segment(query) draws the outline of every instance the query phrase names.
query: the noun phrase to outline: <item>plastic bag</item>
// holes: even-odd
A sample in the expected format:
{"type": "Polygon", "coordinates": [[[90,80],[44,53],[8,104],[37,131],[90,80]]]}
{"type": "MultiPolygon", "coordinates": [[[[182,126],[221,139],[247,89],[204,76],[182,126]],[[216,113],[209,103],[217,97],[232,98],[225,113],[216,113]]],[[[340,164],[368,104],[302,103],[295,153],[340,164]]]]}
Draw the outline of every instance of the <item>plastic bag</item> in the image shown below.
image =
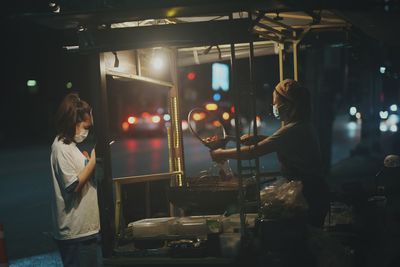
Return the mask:
{"type": "Polygon", "coordinates": [[[302,185],[301,181],[291,181],[278,184],[272,185],[265,188],[260,191],[261,203],[261,207],[260,211],[263,218],[272,219],[280,219],[291,218],[304,215],[308,207],[305,199],[302,193],[302,185]]]}
{"type": "Polygon", "coordinates": [[[231,180],[234,176],[234,174],[229,164],[229,160],[224,160],[226,161],[218,162],[212,162],[212,163],[208,170],[204,170],[200,172],[200,179],[205,179],[210,178],[215,181],[217,182],[217,180],[226,181],[231,180]]]}

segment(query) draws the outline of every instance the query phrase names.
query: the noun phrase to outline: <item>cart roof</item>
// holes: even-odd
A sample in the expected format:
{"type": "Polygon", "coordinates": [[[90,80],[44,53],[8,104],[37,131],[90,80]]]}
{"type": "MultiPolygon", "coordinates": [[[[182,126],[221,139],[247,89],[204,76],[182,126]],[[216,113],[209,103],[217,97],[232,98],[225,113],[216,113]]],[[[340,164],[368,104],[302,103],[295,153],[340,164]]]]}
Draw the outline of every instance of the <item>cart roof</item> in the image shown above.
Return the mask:
{"type": "Polygon", "coordinates": [[[79,37],[76,44],[69,46],[73,50],[79,47],[79,51],[108,51],[159,46],[189,47],[206,45],[266,40],[281,42],[289,41],[293,37],[290,30],[295,29],[298,39],[303,31],[349,30],[354,25],[377,39],[400,44],[398,35],[391,34],[390,25],[398,24],[400,17],[397,12],[388,12],[383,5],[384,1],[374,0],[363,1],[359,0],[352,1],[338,0],[334,1],[314,0],[294,1],[290,0],[278,1],[244,0],[160,0],[138,1],[113,1],[59,1],[60,12],[53,12],[48,8],[42,12],[30,12],[15,16],[25,18],[50,28],[72,32],[79,37]],[[252,12],[255,22],[251,27],[246,16],[248,11],[252,12]],[[228,15],[233,13],[234,22],[228,22],[228,15]]]}
{"type": "Polygon", "coordinates": [[[185,17],[220,16],[235,12],[262,10],[267,12],[308,11],[323,9],[344,8],[342,7],[350,8],[353,1],[336,0],[334,4],[329,3],[333,1],[318,1],[314,0],[300,1],[287,1],[243,0],[162,0],[136,1],[117,1],[49,1],[59,3],[60,8],[59,12],[52,12],[50,8],[42,9],[41,12],[30,12],[23,14],[36,20],[37,22],[52,28],[61,29],[74,29],[81,25],[98,25],[140,20],[185,17]]]}

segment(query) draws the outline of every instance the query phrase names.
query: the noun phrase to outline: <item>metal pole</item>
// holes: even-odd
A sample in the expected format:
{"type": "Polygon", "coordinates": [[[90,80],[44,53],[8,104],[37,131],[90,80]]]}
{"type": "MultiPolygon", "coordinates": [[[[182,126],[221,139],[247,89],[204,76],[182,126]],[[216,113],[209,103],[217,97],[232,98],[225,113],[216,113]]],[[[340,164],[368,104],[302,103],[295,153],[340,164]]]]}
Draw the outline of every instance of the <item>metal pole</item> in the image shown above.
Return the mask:
{"type": "Polygon", "coordinates": [[[141,64],[139,51],[137,48],[135,51],[135,63],[136,71],[136,75],[141,76],[141,64]]]}
{"type": "Polygon", "coordinates": [[[103,257],[107,258],[112,256],[113,250],[115,243],[115,219],[113,193],[113,186],[111,164],[111,160],[109,130],[109,118],[107,93],[106,74],[105,61],[103,52],[92,56],[91,55],[89,68],[93,71],[93,75],[90,76],[91,80],[91,90],[93,101],[93,106],[94,126],[97,140],[96,147],[96,161],[95,176],[98,183],[98,197],[100,217],[102,244],[103,257]]]}
{"type": "MultiPolygon", "coordinates": [[[[256,96],[255,95],[255,83],[254,62],[254,45],[252,41],[249,44],[249,60],[250,82],[250,94],[252,102],[252,113],[254,121],[253,126],[253,132],[254,136],[258,136],[257,121],[256,96]]],[[[257,192],[257,197],[258,209],[260,206],[260,179],[259,175],[260,171],[259,166],[259,160],[258,156],[255,160],[255,175],[257,186],[256,184],[257,192]]],[[[252,19],[251,12],[248,12],[249,22],[251,26],[252,24],[252,19]]]]}
{"type": "MultiPolygon", "coordinates": [[[[237,153],[237,169],[238,187],[240,215],[240,229],[241,237],[243,238],[245,234],[245,229],[244,206],[243,186],[242,175],[242,168],[240,148],[240,121],[239,117],[240,111],[240,90],[237,85],[236,78],[236,64],[235,49],[235,45],[232,40],[230,44],[231,60],[231,73],[230,77],[231,83],[231,89],[234,93],[234,102],[235,114],[234,118],[235,122],[236,147],[237,153]]],[[[229,18],[230,22],[233,22],[233,15],[230,13],[229,18]]]]}
{"type": "Polygon", "coordinates": [[[293,44],[293,63],[294,79],[296,81],[298,81],[298,55],[297,51],[298,45],[297,41],[294,41],[293,44]]]}
{"type": "Polygon", "coordinates": [[[115,230],[117,235],[120,236],[121,219],[122,211],[122,201],[121,188],[121,184],[117,182],[114,186],[115,186],[115,230]]]}
{"type": "MultiPolygon", "coordinates": [[[[167,131],[167,135],[169,160],[168,164],[169,168],[169,172],[171,172],[175,171],[174,164],[174,158],[175,158],[174,154],[173,137],[171,125],[167,125],[166,127],[167,131]]],[[[171,103],[169,103],[168,108],[169,109],[168,113],[171,114],[172,114],[172,107],[171,103]]],[[[173,181],[171,181],[170,186],[175,186],[177,185],[177,181],[175,180],[173,181]]]]}
{"type": "MultiPolygon", "coordinates": [[[[294,80],[297,81],[298,81],[298,49],[298,45],[299,41],[298,40],[294,40],[292,44],[293,46],[293,64],[294,80]]],[[[293,32],[293,38],[296,39],[296,32],[293,32]]]]}
{"type": "MultiPolygon", "coordinates": [[[[172,135],[171,130],[171,126],[169,125],[166,127],[167,131],[168,151],[169,156],[168,159],[169,159],[168,164],[169,168],[169,172],[173,172],[174,170],[174,153],[172,135]]],[[[170,201],[169,206],[169,213],[171,217],[175,215],[175,210],[174,206],[170,201]]],[[[177,176],[174,176],[174,179],[171,179],[170,182],[169,186],[171,187],[175,187],[178,183],[177,178],[177,176]]],[[[173,114],[171,112],[171,105],[169,102],[169,114],[173,114]]]]}
{"type": "MultiPolygon", "coordinates": [[[[283,55],[284,43],[278,43],[279,59],[279,77],[280,81],[283,81],[284,73],[284,68],[283,55]]],[[[284,123],[282,120],[281,122],[281,127],[285,126],[284,125],[284,123]]]]}
{"type": "Polygon", "coordinates": [[[283,81],[283,70],[284,72],[283,63],[283,44],[279,43],[278,43],[279,59],[279,73],[280,81],[283,81]]]}
{"type": "Polygon", "coordinates": [[[184,166],[184,161],[183,140],[181,120],[180,113],[180,100],[179,83],[177,67],[178,53],[177,49],[170,48],[168,52],[170,65],[170,73],[173,86],[170,91],[171,119],[172,134],[173,140],[174,170],[183,173],[178,175],[177,176],[177,186],[186,186],[184,166]]]}

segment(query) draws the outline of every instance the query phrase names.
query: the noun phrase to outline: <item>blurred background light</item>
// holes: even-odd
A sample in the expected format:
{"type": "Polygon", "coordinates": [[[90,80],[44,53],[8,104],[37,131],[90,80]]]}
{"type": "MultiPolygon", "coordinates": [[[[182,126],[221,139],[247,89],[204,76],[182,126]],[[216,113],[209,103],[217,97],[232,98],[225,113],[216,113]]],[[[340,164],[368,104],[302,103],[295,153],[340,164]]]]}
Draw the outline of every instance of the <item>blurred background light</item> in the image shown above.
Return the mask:
{"type": "Polygon", "coordinates": [[[396,114],[391,114],[391,115],[387,117],[387,122],[390,124],[395,124],[399,123],[399,116],[396,114]]]}
{"type": "Polygon", "coordinates": [[[37,84],[36,80],[28,80],[27,82],[27,86],[30,87],[36,86],[37,84]]]}
{"type": "Polygon", "coordinates": [[[196,78],[196,73],[192,71],[187,74],[187,79],[191,81],[195,80],[196,78]]]}
{"type": "Polygon", "coordinates": [[[387,119],[389,114],[388,113],[387,111],[380,111],[380,113],[379,114],[381,119],[387,119]]]}
{"type": "Polygon", "coordinates": [[[228,120],[230,117],[229,113],[228,112],[224,112],[222,115],[222,117],[224,120],[228,120]]]}
{"type": "Polygon", "coordinates": [[[221,95],[219,93],[215,93],[213,96],[213,100],[217,102],[221,100],[221,95]]]}
{"type": "Polygon", "coordinates": [[[210,103],[206,104],[205,108],[210,111],[214,111],[218,109],[218,105],[214,103],[210,103]]]}
{"type": "Polygon", "coordinates": [[[169,121],[171,118],[169,114],[164,114],[163,118],[165,122],[166,121],[169,121]]]}
{"type": "Polygon", "coordinates": [[[156,115],[151,118],[151,119],[153,123],[159,123],[161,120],[160,116],[156,115]]]}
{"type": "Polygon", "coordinates": [[[349,111],[350,115],[354,116],[357,112],[357,111],[356,107],[351,107],[349,111]]]}
{"type": "Polygon", "coordinates": [[[127,121],[128,121],[129,124],[134,124],[135,123],[137,119],[133,116],[130,116],[127,121]]]}
{"type": "Polygon", "coordinates": [[[187,121],[186,120],[182,120],[182,129],[183,131],[188,130],[189,126],[187,121]]]}
{"type": "Polygon", "coordinates": [[[228,91],[229,89],[229,68],[227,64],[216,63],[212,63],[212,89],[216,91],[220,89],[224,91],[228,91]]]}
{"type": "Polygon", "coordinates": [[[129,123],[127,122],[123,122],[122,124],[122,128],[125,132],[126,131],[129,129],[129,123]]]}
{"type": "Polygon", "coordinates": [[[389,129],[388,128],[385,122],[381,122],[379,128],[381,132],[385,132],[389,129]]]}

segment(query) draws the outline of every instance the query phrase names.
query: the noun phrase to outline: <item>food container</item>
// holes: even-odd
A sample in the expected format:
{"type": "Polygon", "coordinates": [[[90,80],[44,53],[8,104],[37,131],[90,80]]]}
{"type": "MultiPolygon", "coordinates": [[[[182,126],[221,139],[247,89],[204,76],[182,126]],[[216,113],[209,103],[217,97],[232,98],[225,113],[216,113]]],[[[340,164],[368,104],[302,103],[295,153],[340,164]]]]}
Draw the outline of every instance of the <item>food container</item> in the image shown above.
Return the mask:
{"type": "Polygon", "coordinates": [[[206,215],[204,216],[193,216],[183,217],[177,218],[174,224],[174,232],[177,236],[186,237],[184,236],[193,237],[204,237],[211,233],[219,233],[221,230],[220,215],[206,215]]]}
{"type": "Polygon", "coordinates": [[[144,238],[154,238],[159,237],[157,238],[173,235],[173,226],[176,220],[176,217],[165,217],[161,218],[153,218],[145,219],[133,222],[128,224],[128,230],[133,239],[144,238]]]}

